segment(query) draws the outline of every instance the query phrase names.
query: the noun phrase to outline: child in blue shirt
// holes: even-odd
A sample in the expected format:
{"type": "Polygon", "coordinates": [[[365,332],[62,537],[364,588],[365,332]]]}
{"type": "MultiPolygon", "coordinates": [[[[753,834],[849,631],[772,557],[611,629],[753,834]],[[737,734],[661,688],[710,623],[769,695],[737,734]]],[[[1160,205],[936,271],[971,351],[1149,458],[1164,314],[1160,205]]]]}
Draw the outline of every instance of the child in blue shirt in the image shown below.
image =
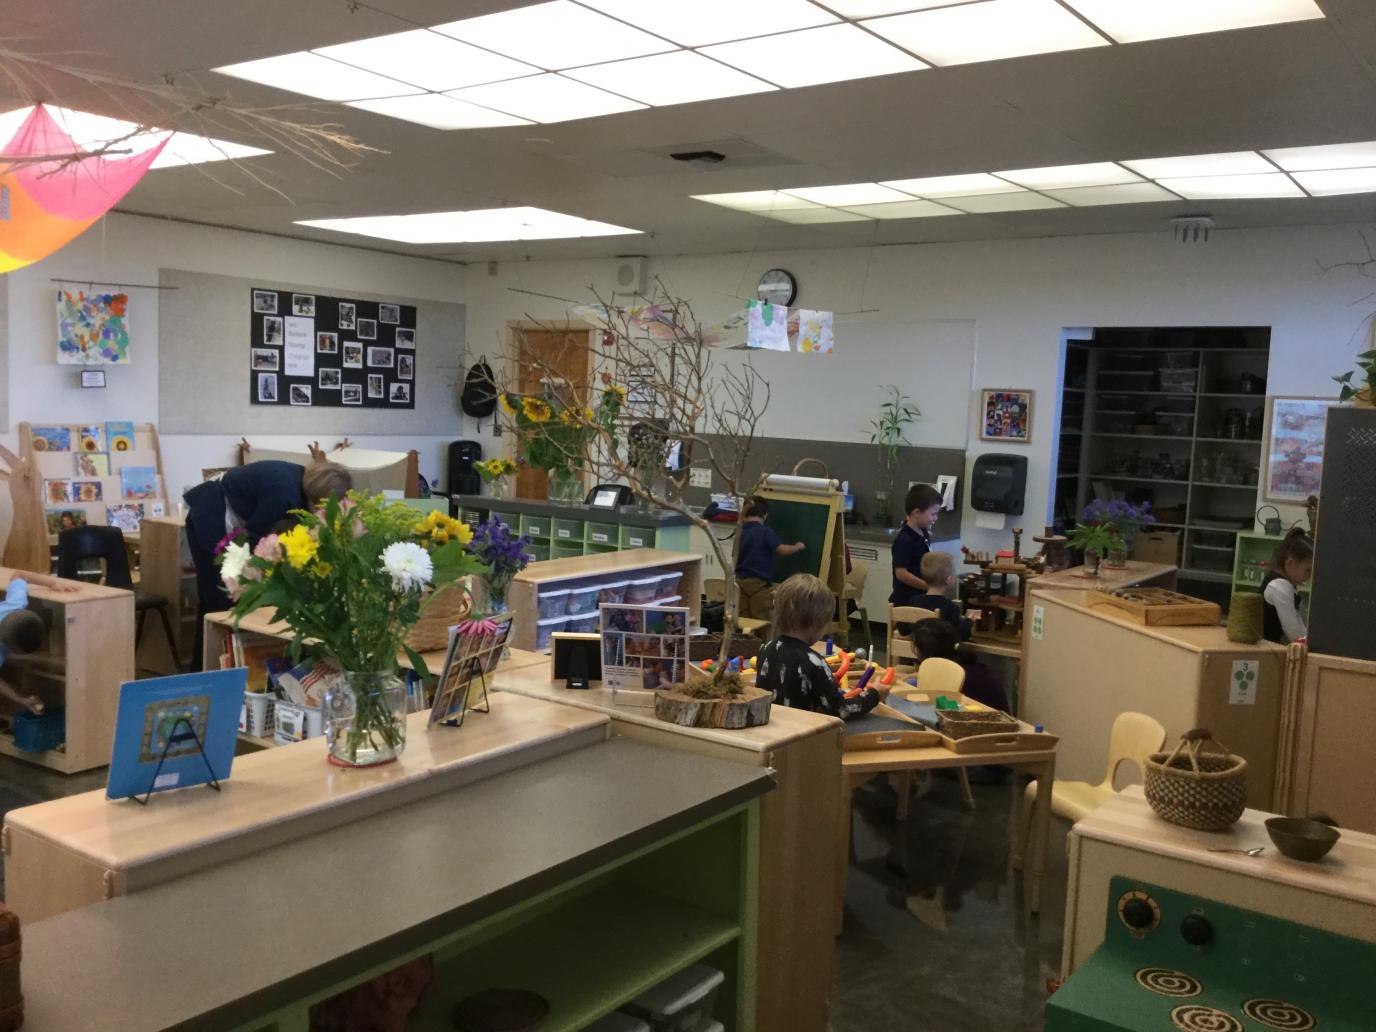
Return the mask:
{"type": "MultiPolygon", "coordinates": [[[[75,586],[46,575],[26,572],[22,577],[11,571],[0,570],[0,574],[7,582],[4,599],[0,603],[0,667],[2,667],[10,651],[20,654],[32,653],[43,646],[45,628],[41,616],[28,609],[28,583],[32,582],[58,592],[73,592],[77,590],[75,586]]],[[[0,679],[0,695],[36,714],[43,714],[44,704],[38,696],[21,694],[5,680],[0,679]]]]}
{"type": "Polygon", "coordinates": [[[963,641],[970,637],[971,622],[961,615],[959,607],[950,597],[954,582],[954,561],[952,555],[946,552],[928,552],[922,558],[920,564],[921,577],[928,583],[928,593],[918,597],[908,604],[935,612],[956,631],[959,639],[963,641]]]}
{"type": "Polygon", "coordinates": [[[740,598],[739,616],[771,621],[774,604],[772,585],[774,577],[774,556],[789,556],[804,550],[805,543],[783,544],[775,532],[764,523],[768,513],[768,503],[764,498],[753,497],[747,502],[741,517],[739,547],[735,569],[740,598]]]}
{"type": "Polygon", "coordinates": [[[915,600],[930,593],[929,584],[921,577],[921,560],[930,551],[930,531],[941,511],[942,496],[933,486],[925,484],[918,484],[910,488],[905,497],[906,520],[894,538],[892,548],[893,584],[889,602],[896,606],[921,605],[915,600]]]}

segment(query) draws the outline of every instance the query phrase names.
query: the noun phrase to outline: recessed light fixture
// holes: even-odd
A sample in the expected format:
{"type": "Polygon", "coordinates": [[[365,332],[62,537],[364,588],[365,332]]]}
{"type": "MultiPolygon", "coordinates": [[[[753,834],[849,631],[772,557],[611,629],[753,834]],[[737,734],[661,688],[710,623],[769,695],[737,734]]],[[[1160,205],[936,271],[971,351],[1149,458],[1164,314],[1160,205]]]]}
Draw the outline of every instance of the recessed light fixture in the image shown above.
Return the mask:
{"type": "Polygon", "coordinates": [[[1360,193],[1376,192],[1376,167],[1299,172],[1293,173],[1292,177],[1309,193],[1316,196],[1327,196],[1360,193]]]}
{"type": "Polygon", "coordinates": [[[419,29],[314,49],[316,54],[428,90],[440,92],[488,82],[534,74],[542,69],[502,56],[425,29],[419,29]]]}
{"type": "Polygon", "coordinates": [[[434,31],[543,68],[553,70],[647,55],[675,49],[673,44],[583,6],[564,0],[550,0],[546,2],[434,26],[434,31]]]}
{"type": "Polygon", "coordinates": [[[925,198],[936,198],[994,193],[1022,192],[1022,188],[1008,181],[986,173],[956,175],[885,181],[880,184],[906,193],[925,198]]]}
{"type": "Polygon", "coordinates": [[[669,53],[569,70],[562,74],[579,81],[614,92],[652,106],[662,106],[777,90],[773,85],[686,49],[669,53]]]}
{"type": "Polygon", "coordinates": [[[559,75],[546,74],[471,87],[446,95],[537,122],[551,123],[641,109],[646,105],[559,75]]]}
{"type": "Polygon", "coordinates": [[[912,200],[910,196],[875,183],[862,183],[860,184],[838,185],[804,188],[789,188],[783,191],[797,197],[822,205],[851,208],[858,205],[891,203],[912,200]]]}
{"type": "Polygon", "coordinates": [[[1287,175],[1277,172],[1266,174],[1206,176],[1196,177],[1164,178],[1159,180],[1160,185],[1187,199],[1232,199],[1302,197],[1304,193],[1287,175]]]}
{"type": "Polygon", "coordinates": [[[805,209],[780,210],[767,214],[770,219],[796,224],[819,224],[849,222],[872,221],[864,216],[836,209],[819,207],[805,209]]]}
{"type": "Polygon", "coordinates": [[[1029,191],[1023,191],[1014,193],[973,195],[965,197],[955,196],[944,198],[942,203],[968,213],[983,214],[1065,207],[1063,203],[1047,196],[1029,191]]]}
{"type": "Polygon", "coordinates": [[[847,206],[846,211],[876,219],[903,219],[963,214],[956,209],[930,201],[916,199],[900,202],[847,206]]]}
{"type": "Polygon", "coordinates": [[[456,130],[532,124],[527,120],[440,94],[427,93],[419,95],[348,102],[348,106],[442,130],[456,130]]]}
{"type": "MultiPolygon", "coordinates": [[[[113,144],[111,157],[121,158],[153,149],[163,140],[167,130],[150,128],[146,132],[132,135],[140,126],[133,122],[68,108],[46,105],[46,110],[78,147],[94,152],[113,144]]],[[[167,143],[148,168],[153,170],[270,154],[271,151],[175,130],[167,136],[167,143]]],[[[0,140],[8,142],[33,110],[33,105],[0,113],[0,140]]]]}
{"type": "Polygon", "coordinates": [[[423,91],[411,85],[312,53],[303,51],[218,67],[212,70],[222,74],[325,100],[346,101],[415,94],[423,91]]]}
{"type": "Polygon", "coordinates": [[[976,2],[863,21],[864,26],[935,65],[943,66],[1110,45],[1108,41],[1054,0],[984,0],[976,2]]]}
{"type": "Polygon", "coordinates": [[[1290,172],[1317,170],[1376,167],[1376,142],[1359,142],[1343,144],[1262,150],[1261,153],[1281,168],[1290,172]]]}
{"type": "Polygon", "coordinates": [[[580,218],[535,207],[517,207],[390,216],[379,216],[297,221],[299,225],[414,244],[487,242],[589,237],[636,234],[641,231],[580,218]]]}
{"type": "Polygon", "coordinates": [[[1093,163],[1003,171],[995,173],[998,177],[1028,188],[1040,190],[1065,189],[1139,182],[1140,177],[1112,162],[1093,163]]]}
{"type": "Polygon", "coordinates": [[[765,190],[697,195],[690,195],[694,199],[721,206],[754,213],[766,213],[777,210],[793,210],[822,207],[822,206],[779,191],[765,190]]]}
{"type": "Polygon", "coordinates": [[[1118,42],[1122,43],[1206,33],[1318,18],[1325,16],[1313,0],[1065,0],[1068,4],[1118,42]]]}
{"type": "Polygon", "coordinates": [[[1140,182],[1059,190],[1055,189],[1046,191],[1049,195],[1070,205],[1078,207],[1179,200],[1177,196],[1154,182],[1140,182]]]}
{"type": "Polygon", "coordinates": [[[784,87],[797,87],[919,70],[929,66],[924,63],[851,24],[839,24],[705,47],[702,52],[724,63],[784,87]]]}
{"type": "Polygon", "coordinates": [[[651,0],[581,0],[585,5],[685,46],[693,47],[816,26],[839,21],[834,15],[806,0],[693,0],[675,3],[655,2],[651,0]]]}
{"type": "Polygon", "coordinates": [[[1226,175],[1240,175],[1273,172],[1275,167],[1253,151],[1236,152],[1124,161],[1120,163],[1141,175],[1153,179],[1226,175]]]}

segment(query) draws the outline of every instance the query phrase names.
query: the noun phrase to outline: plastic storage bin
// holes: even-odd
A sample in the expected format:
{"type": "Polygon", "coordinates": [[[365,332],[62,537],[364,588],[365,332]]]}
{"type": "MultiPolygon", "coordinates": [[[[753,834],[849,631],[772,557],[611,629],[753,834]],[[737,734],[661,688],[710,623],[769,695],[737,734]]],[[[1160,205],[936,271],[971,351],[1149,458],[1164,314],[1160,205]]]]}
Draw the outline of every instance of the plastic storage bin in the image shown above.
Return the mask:
{"type": "Polygon", "coordinates": [[[560,615],[543,619],[536,619],[536,651],[542,652],[550,650],[551,636],[555,631],[566,631],[569,618],[564,615],[560,615]]]}
{"type": "Polygon", "coordinates": [[[538,617],[540,620],[566,615],[570,592],[568,588],[546,591],[540,591],[537,596],[538,617]]]}
{"type": "Polygon", "coordinates": [[[657,596],[660,578],[658,574],[649,577],[629,579],[624,602],[634,605],[651,604],[657,596]]]}
{"type": "Polygon", "coordinates": [[[629,581],[623,579],[602,583],[599,587],[596,601],[598,605],[610,604],[614,605],[624,603],[629,581]]]}
{"type": "Polygon", "coordinates": [[[26,711],[17,712],[14,721],[14,743],[18,749],[28,752],[42,752],[54,749],[65,743],[65,710],[61,708],[49,710],[40,716],[26,711]]]}
{"type": "Polygon", "coordinates": [[[598,612],[594,611],[589,613],[568,616],[566,625],[562,630],[575,633],[595,633],[599,632],[600,617],[598,612]]]}
{"type": "Polygon", "coordinates": [[[626,1011],[649,1022],[653,1032],[697,1032],[711,1021],[718,989],[724,980],[724,973],[700,963],[689,967],[665,980],[625,1006],[626,1011]]]}
{"type": "Polygon", "coordinates": [[[652,1032],[651,1026],[638,1018],[622,1012],[613,1012],[593,1024],[586,1027],[582,1032],[652,1032]]]}
{"type": "Polygon", "coordinates": [[[596,612],[598,602],[599,588],[596,584],[570,588],[568,594],[567,612],[571,615],[579,615],[596,612]]]}
{"type": "Polygon", "coordinates": [[[660,599],[678,595],[678,588],[683,576],[683,571],[676,571],[660,575],[655,598],[660,599]]]}

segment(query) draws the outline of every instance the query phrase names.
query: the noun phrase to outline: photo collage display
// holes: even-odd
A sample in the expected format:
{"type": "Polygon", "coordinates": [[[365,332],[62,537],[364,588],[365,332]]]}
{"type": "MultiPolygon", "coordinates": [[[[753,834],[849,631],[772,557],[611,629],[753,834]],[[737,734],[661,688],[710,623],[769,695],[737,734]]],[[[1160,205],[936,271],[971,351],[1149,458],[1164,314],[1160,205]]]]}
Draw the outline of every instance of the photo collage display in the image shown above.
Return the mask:
{"type": "Polygon", "coordinates": [[[602,642],[602,670],[604,687],[616,689],[657,690],[684,681],[688,660],[688,608],[682,607],[603,605],[600,609],[600,626],[602,642]]]}

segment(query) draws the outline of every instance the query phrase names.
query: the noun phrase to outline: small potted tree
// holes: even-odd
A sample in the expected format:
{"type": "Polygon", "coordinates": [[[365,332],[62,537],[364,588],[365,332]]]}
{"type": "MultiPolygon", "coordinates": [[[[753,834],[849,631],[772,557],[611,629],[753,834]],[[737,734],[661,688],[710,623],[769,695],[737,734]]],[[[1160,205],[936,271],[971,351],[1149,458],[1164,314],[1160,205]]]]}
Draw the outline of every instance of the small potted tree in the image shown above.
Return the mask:
{"type": "Polygon", "coordinates": [[[906,429],[922,414],[913,401],[893,385],[885,388],[889,398],[879,406],[879,416],[871,421],[871,442],[878,450],[883,487],[876,489],[874,520],[877,525],[888,526],[891,518],[889,506],[900,458],[900,447],[911,445],[905,435],[906,429]]]}

